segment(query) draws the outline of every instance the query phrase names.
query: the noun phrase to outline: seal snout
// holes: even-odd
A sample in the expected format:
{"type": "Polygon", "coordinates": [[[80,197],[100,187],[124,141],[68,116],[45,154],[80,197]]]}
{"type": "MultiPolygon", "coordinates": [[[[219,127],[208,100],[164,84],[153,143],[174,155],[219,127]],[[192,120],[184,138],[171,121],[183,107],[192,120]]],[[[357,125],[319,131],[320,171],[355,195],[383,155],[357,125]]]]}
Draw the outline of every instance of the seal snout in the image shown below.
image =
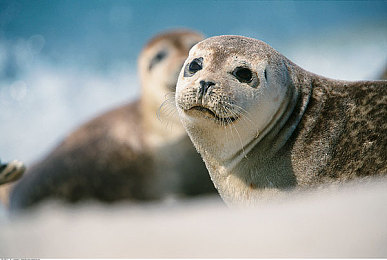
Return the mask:
{"type": "Polygon", "coordinates": [[[216,112],[213,108],[205,106],[199,105],[195,105],[193,106],[187,110],[185,111],[190,112],[196,111],[203,114],[215,119],[217,122],[222,124],[225,125],[232,123],[238,119],[238,117],[237,116],[233,117],[234,116],[227,117],[223,117],[216,112]]]}
{"type": "Polygon", "coordinates": [[[208,90],[210,87],[215,85],[215,83],[214,82],[201,80],[200,83],[200,87],[198,89],[198,102],[201,103],[202,101],[203,96],[205,96],[206,95],[208,90]]]}
{"type": "Polygon", "coordinates": [[[223,126],[235,122],[239,117],[238,112],[235,106],[233,101],[227,96],[219,94],[216,89],[217,83],[210,80],[199,80],[199,82],[192,84],[190,90],[186,94],[182,96],[184,98],[178,99],[182,102],[178,102],[180,106],[184,111],[186,113],[194,117],[200,117],[208,119],[214,119],[218,123],[223,126]]]}

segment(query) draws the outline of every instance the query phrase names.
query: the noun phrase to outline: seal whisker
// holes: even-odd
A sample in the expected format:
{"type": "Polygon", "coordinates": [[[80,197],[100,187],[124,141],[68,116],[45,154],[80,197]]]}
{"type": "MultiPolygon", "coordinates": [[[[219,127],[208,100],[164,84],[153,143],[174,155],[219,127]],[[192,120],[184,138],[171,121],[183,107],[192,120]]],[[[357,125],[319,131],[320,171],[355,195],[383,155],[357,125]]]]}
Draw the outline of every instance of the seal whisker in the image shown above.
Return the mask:
{"type": "Polygon", "coordinates": [[[234,109],[238,110],[238,112],[239,112],[245,116],[251,123],[255,128],[256,126],[250,118],[250,116],[253,117],[250,112],[249,112],[245,109],[239,106],[234,103],[230,103],[226,101],[224,103],[228,105],[234,109]]]}
{"type": "Polygon", "coordinates": [[[170,131],[171,129],[172,131],[173,127],[171,123],[171,120],[170,120],[173,116],[174,117],[178,118],[178,113],[176,109],[170,108],[164,115],[165,118],[169,120],[162,120],[161,123],[165,125],[170,131]]]}
{"type": "MultiPolygon", "coordinates": [[[[234,145],[235,144],[235,140],[234,136],[232,132],[232,129],[230,125],[232,122],[229,118],[225,117],[221,117],[223,118],[220,118],[221,125],[223,126],[226,131],[226,139],[228,139],[227,132],[228,132],[227,130],[227,126],[230,126],[228,127],[230,131],[231,137],[234,141],[234,145]]],[[[221,107],[222,110],[227,112],[224,106],[221,107]]]]}
{"type": "Polygon", "coordinates": [[[177,111],[175,103],[175,97],[174,92],[172,92],[165,95],[165,99],[158,109],[156,113],[157,119],[162,123],[163,123],[167,122],[168,125],[168,119],[164,121],[162,118],[163,116],[164,115],[166,119],[170,118],[170,117],[172,113],[177,115],[177,111]]]}
{"type": "Polygon", "coordinates": [[[244,108],[236,107],[236,110],[243,116],[240,116],[240,117],[245,124],[247,128],[251,128],[256,132],[255,137],[256,139],[259,135],[259,133],[257,125],[254,123],[248,115],[249,114],[246,110],[242,109],[244,108]]]}
{"type": "Polygon", "coordinates": [[[178,112],[176,107],[175,98],[175,92],[170,92],[164,95],[165,99],[159,107],[156,113],[157,118],[165,127],[171,131],[172,130],[173,130],[172,118],[174,118],[178,119],[178,112]]]}
{"type": "MultiPolygon", "coordinates": [[[[244,154],[245,154],[244,147],[242,141],[242,139],[238,131],[238,130],[234,124],[231,124],[231,125],[235,130],[237,134],[241,145],[241,149],[243,153],[244,154]]],[[[224,107],[225,109],[226,110],[234,116],[238,116],[235,113],[226,107],[224,107]]]]}
{"type": "MultiPolygon", "coordinates": [[[[231,138],[233,140],[234,146],[237,146],[237,143],[236,138],[233,133],[234,128],[236,131],[235,127],[231,126],[232,125],[232,121],[231,118],[227,117],[222,117],[216,120],[220,120],[221,124],[227,131],[227,127],[228,128],[230,132],[231,138]]],[[[229,110],[225,107],[227,106],[222,105],[220,109],[222,112],[226,112],[223,114],[228,114],[229,112],[229,110]]],[[[228,140],[228,136],[226,136],[226,140],[227,138],[228,140]]],[[[226,130],[226,135],[227,135],[228,130],[227,132],[226,130]]],[[[237,134],[239,135],[238,132],[237,134]]]]}
{"type": "Polygon", "coordinates": [[[259,134],[258,130],[255,130],[253,129],[258,129],[258,128],[254,122],[250,119],[249,115],[251,115],[250,113],[241,107],[235,104],[224,102],[226,104],[232,108],[232,109],[227,110],[234,115],[233,116],[233,117],[237,117],[242,119],[241,122],[247,127],[245,128],[250,128],[252,129],[256,132],[255,137],[256,139],[259,135],[259,134]],[[238,112],[236,112],[232,110],[236,110],[238,112]]]}
{"type": "Polygon", "coordinates": [[[176,92],[175,91],[171,91],[169,92],[164,95],[164,99],[168,99],[172,97],[172,98],[176,98],[175,97],[176,92]]]}
{"type": "Polygon", "coordinates": [[[228,128],[230,132],[231,138],[233,140],[234,146],[238,146],[237,145],[236,139],[233,133],[233,127],[231,126],[232,124],[230,123],[232,123],[230,119],[228,118],[222,118],[224,119],[226,124],[225,127],[225,128],[229,127],[228,128]]]}
{"type": "Polygon", "coordinates": [[[231,126],[230,125],[231,122],[230,121],[228,118],[222,118],[221,121],[222,119],[222,123],[224,130],[225,128],[226,137],[227,141],[229,139],[228,134],[229,130],[230,131],[231,139],[233,139],[234,140],[234,144],[235,144],[235,139],[233,135],[231,126]]]}

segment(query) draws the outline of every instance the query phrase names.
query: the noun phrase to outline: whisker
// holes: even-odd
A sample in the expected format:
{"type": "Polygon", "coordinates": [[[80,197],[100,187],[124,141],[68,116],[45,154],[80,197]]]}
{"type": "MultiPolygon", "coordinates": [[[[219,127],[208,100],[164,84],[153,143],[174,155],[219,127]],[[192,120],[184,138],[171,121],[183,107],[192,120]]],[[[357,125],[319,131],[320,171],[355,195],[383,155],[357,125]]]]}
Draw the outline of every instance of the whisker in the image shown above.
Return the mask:
{"type": "MultiPolygon", "coordinates": [[[[234,124],[231,124],[232,128],[233,126],[238,136],[241,146],[241,148],[244,155],[245,153],[244,148],[241,137],[238,131],[238,130],[234,124]]],[[[229,109],[225,107],[224,107],[226,110],[234,116],[237,116],[234,112],[229,109]]],[[[245,156],[247,159],[246,155],[245,156]]]]}
{"type": "MultiPolygon", "coordinates": [[[[222,118],[223,122],[224,122],[224,126],[226,131],[226,136],[227,134],[227,128],[228,128],[230,132],[231,138],[233,140],[234,146],[237,146],[236,139],[233,133],[232,122],[230,118],[224,117],[226,118],[222,118]]],[[[222,106],[223,111],[227,112],[226,107],[222,106]]],[[[225,137],[228,138],[228,137],[229,136],[225,137]]]]}
{"type": "Polygon", "coordinates": [[[242,111],[239,112],[244,116],[240,118],[242,119],[242,121],[246,126],[248,128],[252,128],[254,130],[255,134],[255,138],[257,138],[259,136],[259,132],[258,128],[254,122],[249,118],[249,116],[242,111]]]}
{"type": "Polygon", "coordinates": [[[237,146],[236,139],[233,134],[233,129],[231,125],[231,120],[228,118],[226,118],[228,128],[230,129],[231,138],[232,138],[234,145],[235,146],[237,146]]]}
{"type": "Polygon", "coordinates": [[[168,128],[172,129],[172,126],[170,126],[170,120],[165,120],[167,119],[178,115],[175,103],[175,94],[174,92],[170,92],[165,95],[165,99],[162,103],[158,109],[156,113],[157,118],[161,123],[165,124],[168,128]]]}
{"type": "Polygon", "coordinates": [[[251,123],[254,124],[251,120],[250,117],[251,116],[252,118],[252,116],[248,111],[241,107],[235,104],[231,103],[225,102],[227,105],[234,109],[236,109],[240,112],[245,115],[248,120],[250,120],[251,123]]]}
{"type": "MultiPolygon", "coordinates": [[[[221,118],[221,122],[223,127],[225,131],[226,136],[226,140],[229,140],[228,131],[227,124],[228,126],[230,122],[227,122],[228,119],[226,118],[221,118]]],[[[231,138],[232,139],[234,139],[232,135],[232,133],[230,130],[231,138]]],[[[231,131],[231,128],[230,129],[231,131]]]]}
{"type": "Polygon", "coordinates": [[[161,121],[161,113],[165,108],[167,105],[171,105],[173,102],[173,106],[175,106],[174,103],[174,98],[169,98],[165,100],[164,100],[158,109],[156,113],[157,118],[161,121]]]}
{"type": "Polygon", "coordinates": [[[243,115],[242,120],[247,127],[251,127],[252,126],[255,132],[255,138],[258,138],[259,134],[260,134],[257,126],[252,120],[250,117],[252,117],[251,113],[250,113],[245,109],[235,104],[230,104],[232,103],[224,102],[229,106],[233,108],[233,109],[239,111],[237,112],[243,115]]]}
{"type": "MultiPolygon", "coordinates": [[[[177,117],[177,110],[175,109],[171,109],[165,113],[164,118],[168,118],[177,117]]],[[[166,125],[167,129],[168,127],[170,131],[171,129],[172,131],[173,127],[170,121],[172,120],[164,120],[162,121],[161,122],[166,125]]]]}
{"type": "Polygon", "coordinates": [[[175,98],[175,96],[176,92],[169,92],[164,95],[164,99],[175,98]]]}

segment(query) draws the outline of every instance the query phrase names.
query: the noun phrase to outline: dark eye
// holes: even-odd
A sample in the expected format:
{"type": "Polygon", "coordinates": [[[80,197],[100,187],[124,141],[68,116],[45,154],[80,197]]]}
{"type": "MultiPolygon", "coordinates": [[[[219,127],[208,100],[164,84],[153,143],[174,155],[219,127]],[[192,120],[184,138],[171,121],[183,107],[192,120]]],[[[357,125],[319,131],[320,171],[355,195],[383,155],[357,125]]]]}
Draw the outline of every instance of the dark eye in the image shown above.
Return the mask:
{"type": "Polygon", "coordinates": [[[151,59],[149,66],[148,70],[149,69],[150,70],[158,63],[164,59],[167,55],[168,54],[166,50],[163,50],[159,52],[151,59]]]}
{"type": "Polygon", "coordinates": [[[202,58],[197,58],[199,59],[194,59],[189,65],[189,70],[191,73],[195,73],[200,70],[202,69],[202,58]]]}
{"type": "Polygon", "coordinates": [[[250,69],[242,67],[237,67],[232,73],[240,82],[245,83],[250,83],[252,80],[253,75],[250,69]]]}
{"type": "Polygon", "coordinates": [[[186,66],[184,70],[184,75],[185,77],[189,77],[196,73],[198,71],[202,69],[202,65],[203,59],[201,56],[200,58],[196,58],[186,65],[186,66]]]}

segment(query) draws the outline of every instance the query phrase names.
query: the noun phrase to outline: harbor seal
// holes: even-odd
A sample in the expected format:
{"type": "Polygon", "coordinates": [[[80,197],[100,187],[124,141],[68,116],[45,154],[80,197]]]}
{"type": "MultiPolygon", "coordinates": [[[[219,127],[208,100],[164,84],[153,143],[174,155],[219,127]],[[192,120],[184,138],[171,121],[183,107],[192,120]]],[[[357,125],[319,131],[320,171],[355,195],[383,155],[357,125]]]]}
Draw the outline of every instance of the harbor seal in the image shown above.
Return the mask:
{"type": "Polygon", "coordinates": [[[184,197],[210,193],[216,193],[203,162],[193,146],[180,123],[178,116],[166,116],[159,121],[156,115],[161,104],[167,94],[175,91],[178,74],[190,48],[204,37],[201,34],[190,30],[173,30],[157,36],[149,41],[141,52],[138,62],[142,89],[141,99],[112,110],[86,123],[72,133],[43,160],[29,169],[22,180],[16,185],[11,194],[10,201],[10,209],[23,209],[34,205],[46,199],[58,199],[68,202],[75,202],[92,199],[104,202],[113,202],[121,200],[139,201],[162,200],[177,196],[184,197]]]}
{"type": "Polygon", "coordinates": [[[253,204],[261,199],[299,189],[334,183],[339,183],[360,177],[387,174],[387,81],[366,81],[352,82],[335,80],[316,75],[301,68],[262,41],[240,36],[219,36],[206,39],[192,48],[178,79],[176,94],[176,104],[180,118],[189,136],[204,160],[213,181],[221,196],[227,204],[253,204]]]}

